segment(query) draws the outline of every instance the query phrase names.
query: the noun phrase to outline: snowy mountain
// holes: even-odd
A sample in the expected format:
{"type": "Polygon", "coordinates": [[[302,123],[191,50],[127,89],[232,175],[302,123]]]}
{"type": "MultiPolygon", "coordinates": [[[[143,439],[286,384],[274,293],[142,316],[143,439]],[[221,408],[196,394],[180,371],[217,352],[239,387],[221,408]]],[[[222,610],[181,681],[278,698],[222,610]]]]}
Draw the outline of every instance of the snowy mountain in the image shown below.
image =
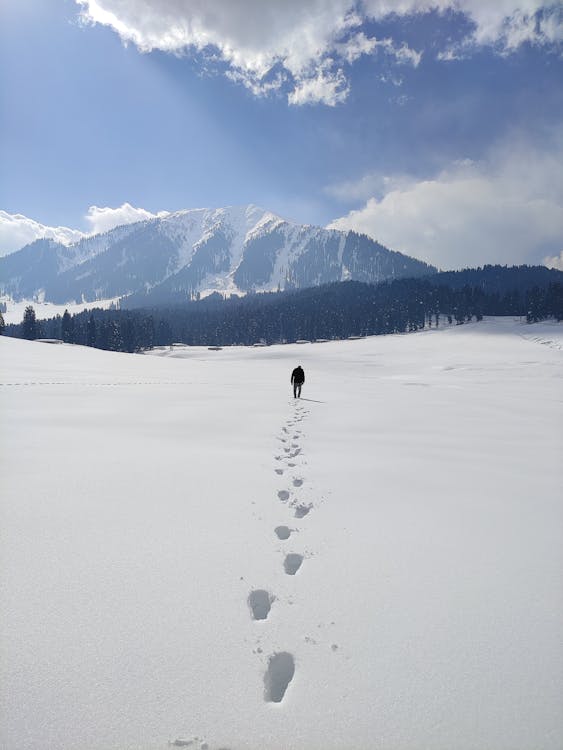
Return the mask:
{"type": "Polygon", "coordinates": [[[40,239],[11,254],[0,259],[0,293],[11,296],[14,300],[36,298],[60,304],[128,296],[138,304],[176,301],[215,291],[240,294],[255,291],[310,287],[329,282],[351,279],[368,282],[433,273],[435,269],[420,261],[389,250],[365,235],[291,223],[262,208],[250,205],[241,207],[184,210],[163,217],[118,227],[106,233],[89,237],[67,246],[50,239],[40,239]]]}

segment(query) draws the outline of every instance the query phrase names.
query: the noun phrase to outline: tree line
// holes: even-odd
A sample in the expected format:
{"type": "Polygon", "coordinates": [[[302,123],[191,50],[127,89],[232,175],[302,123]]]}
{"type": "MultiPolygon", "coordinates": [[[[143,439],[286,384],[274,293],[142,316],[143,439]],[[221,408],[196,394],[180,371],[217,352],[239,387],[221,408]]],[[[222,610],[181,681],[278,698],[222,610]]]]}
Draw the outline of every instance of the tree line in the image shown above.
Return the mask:
{"type": "Polygon", "coordinates": [[[25,338],[53,338],[108,350],[132,352],[155,346],[180,342],[190,345],[221,345],[290,342],[302,339],[330,339],[413,331],[429,326],[440,326],[445,322],[458,325],[474,319],[481,320],[484,315],[503,315],[524,316],[529,323],[548,318],[563,319],[563,284],[557,283],[503,291],[487,291],[486,285],[453,287],[434,282],[433,278],[403,279],[377,285],[351,281],[330,284],[298,291],[257,294],[223,299],[219,294],[177,306],[137,309],[96,309],[71,315],[66,310],[64,315],[38,321],[31,306],[27,308],[21,324],[6,326],[7,335],[25,338]]]}

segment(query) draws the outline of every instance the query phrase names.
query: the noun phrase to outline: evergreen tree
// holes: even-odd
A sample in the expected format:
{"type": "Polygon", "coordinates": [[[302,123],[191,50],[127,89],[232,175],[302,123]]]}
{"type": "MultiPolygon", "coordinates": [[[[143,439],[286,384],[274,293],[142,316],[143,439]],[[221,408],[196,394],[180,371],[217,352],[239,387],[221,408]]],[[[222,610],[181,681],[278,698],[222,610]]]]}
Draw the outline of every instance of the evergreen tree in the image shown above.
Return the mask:
{"type": "Polygon", "coordinates": [[[154,345],[155,332],[154,327],[154,320],[152,316],[147,316],[143,318],[141,325],[141,332],[142,348],[152,348],[154,345]]]}
{"type": "Polygon", "coordinates": [[[33,340],[37,338],[39,329],[35,312],[33,306],[27,306],[24,313],[22,328],[23,339],[33,340]]]}
{"type": "Polygon", "coordinates": [[[123,351],[123,341],[120,326],[117,320],[113,320],[109,322],[108,339],[108,349],[112,351],[123,351]]]}
{"type": "MultiPolygon", "coordinates": [[[[401,279],[374,285],[350,281],[289,292],[250,294],[243,298],[224,299],[218,295],[169,307],[85,311],[64,319],[65,341],[72,335],[74,342],[111,350],[132,351],[182,341],[189,345],[216,345],[290,342],[300,339],[337,339],[360,335],[372,335],[421,330],[426,325],[438,326],[444,321],[460,324],[473,319],[481,320],[484,315],[513,315],[525,310],[529,321],[563,317],[563,285],[559,283],[518,284],[511,290],[507,283],[501,286],[493,269],[485,271],[493,278],[487,289],[472,272],[451,272],[452,284],[436,283],[435,279],[401,279]]],[[[53,338],[62,337],[63,321],[59,316],[42,322],[45,333],[39,333],[39,320],[36,324],[34,338],[43,335],[53,338]]],[[[31,325],[6,326],[7,335],[29,337],[31,325]]]]}
{"type": "Polygon", "coordinates": [[[56,315],[55,317],[47,321],[46,322],[46,334],[48,338],[62,339],[62,319],[60,315],[56,315]]]}
{"type": "Polygon", "coordinates": [[[102,320],[100,325],[97,331],[97,347],[105,350],[109,349],[109,335],[110,323],[106,320],[102,320]]]}
{"type": "Polygon", "coordinates": [[[167,346],[173,343],[172,340],[172,330],[170,325],[167,320],[160,320],[158,324],[157,329],[156,341],[158,345],[163,345],[167,346]]]}
{"type": "Polygon", "coordinates": [[[136,351],[138,347],[137,344],[137,330],[132,318],[128,315],[122,323],[121,326],[123,345],[124,350],[131,353],[136,351]]]}
{"type": "Polygon", "coordinates": [[[70,315],[66,308],[62,318],[61,327],[61,334],[62,340],[66,343],[74,343],[74,319],[70,315]]]}
{"type": "Polygon", "coordinates": [[[5,328],[5,324],[3,316],[1,310],[0,313],[0,335],[3,335],[5,328]]]}
{"type": "Polygon", "coordinates": [[[91,313],[87,323],[86,332],[86,345],[91,347],[95,347],[97,342],[96,327],[96,322],[93,314],[91,313]]]}

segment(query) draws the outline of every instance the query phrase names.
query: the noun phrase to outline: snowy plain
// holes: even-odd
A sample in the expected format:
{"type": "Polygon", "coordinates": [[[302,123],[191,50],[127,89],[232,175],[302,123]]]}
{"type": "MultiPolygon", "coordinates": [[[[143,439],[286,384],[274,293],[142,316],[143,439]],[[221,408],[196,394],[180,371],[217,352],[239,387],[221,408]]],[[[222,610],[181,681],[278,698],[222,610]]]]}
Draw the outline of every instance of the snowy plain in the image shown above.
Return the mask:
{"type": "Polygon", "coordinates": [[[1,490],[0,523],[0,641],[3,677],[0,689],[0,746],[9,750],[160,750],[169,744],[213,750],[559,750],[563,745],[563,325],[551,323],[527,325],[508,319],[486,319],[479,324],[353,341],[257,348],[173,348],[138,356],[0,337],[1,490]],[[300,362],[308,376],[300,401],[290,396],[289,375],[300,362]],[[266,680],[271,656],[287,654],[276,660],[266,680]]]}
{"type": "Polygon", "coordinates": [[[5,303],[8,309],[3,314],[3,318],[6,324],[18,324],[22,323],[26,307],[30,305],[34,308],[37,319],[45,319],[57,316],[62,316],[66,309],[72,315],[88,310],[97,308],[102,309],[109,309],[112,305],[118,306],[120,301],[120,297],[89,302],[70,302],[66,304],[58,304],[36,300],[23,300],[15,301],[6,296],[0,296],[0,303],[5,303]]]}

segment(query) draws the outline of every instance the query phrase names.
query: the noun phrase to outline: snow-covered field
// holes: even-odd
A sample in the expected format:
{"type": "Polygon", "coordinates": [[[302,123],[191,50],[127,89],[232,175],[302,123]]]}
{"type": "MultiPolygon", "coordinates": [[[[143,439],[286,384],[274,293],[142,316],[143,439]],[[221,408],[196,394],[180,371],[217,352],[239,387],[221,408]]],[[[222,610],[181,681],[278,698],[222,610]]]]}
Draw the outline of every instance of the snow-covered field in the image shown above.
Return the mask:
{"type": "Polygon", "coordinates": [[[24,300],[14,301],[10,298],[4,296],[0,296],[0,303],[5,303],[7,307],[6,312],[2,314],[6,324],[20,324],[23,320],[25,309],[30,304],[34,309],[37,319],[47,319],[58,315],[62,316],[67,309],[70,315],[77,314],[83,311],[97,308],[102,309],[108,309],[112,304],[117,306],[119,305],[120,297],[89,302],[75,303],[77,302],[70,302],[64,305],[41,301],[33,300],[24,300]]]}
{"type": "Polygon", "coordinates": [[[9,750],[157,750],[174,741],[217,750],[560,750],[563,746],[563,436],[563,325],[546,323],[529,326],[501,318],[449,329],[345,342],[250,349],[174,349],[141,356],[0,338],[1,481],[0,550],[1,661],[0,746],[9,750]],[[308,375],[301,401],[290,398],[289,373],[300,362],[308,375]]]}

